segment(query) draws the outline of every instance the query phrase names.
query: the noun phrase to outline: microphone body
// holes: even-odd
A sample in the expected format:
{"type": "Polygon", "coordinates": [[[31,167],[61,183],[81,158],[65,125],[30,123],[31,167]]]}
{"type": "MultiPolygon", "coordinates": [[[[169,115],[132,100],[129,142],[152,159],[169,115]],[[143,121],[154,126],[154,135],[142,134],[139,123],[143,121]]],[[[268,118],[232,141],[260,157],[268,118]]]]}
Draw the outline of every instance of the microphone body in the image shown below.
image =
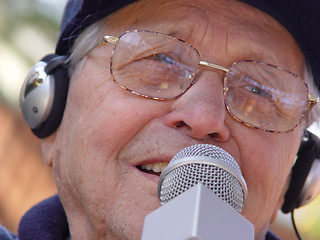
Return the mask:
{"type": "Polygon", "coordinates": [[[223,202],[218,196],[205,186],[200,183],[176,197],[171,201],[156,210],[150,214],[146,216],[143,229],[141,240],[254,240],[254,229],[253,225],[237,212],[223,202]]]}
{"type": "Polygon", "coordinates": [[[240,240],[254,240],[254,228],[252,224],[240,215],[247,195],[247,187],[239,166],[230,154],[216,146],[205,144],[199,144],[182,149],[171,161],[161,174],[158,185],[158,193],[160,201],[163,206],[146,216],[141,240],[231,240],[235,239],[240,240]]]}

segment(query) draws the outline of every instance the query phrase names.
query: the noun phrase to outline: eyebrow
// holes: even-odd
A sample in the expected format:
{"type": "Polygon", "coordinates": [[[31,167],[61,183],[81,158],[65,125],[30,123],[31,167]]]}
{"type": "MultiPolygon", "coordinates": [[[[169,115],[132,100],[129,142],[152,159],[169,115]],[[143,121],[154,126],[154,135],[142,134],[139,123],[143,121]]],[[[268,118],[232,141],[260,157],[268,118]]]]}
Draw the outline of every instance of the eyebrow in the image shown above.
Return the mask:
{"type": "MultiPolygon", "coordinates": [[[[252,60],[264,62],[274,65],[279,66],[279,63],[277,63],[275,58],[271,55],[267,53],[248,51],[248,53],[244,55],[241,59],[236,59],[233,61],[244,60],[252,60]]],[[[167,33],[166,34],[170,36],[175,37],[184,41],[188,41],[181,36],[183,35],[180,30],[175,30],[167,33]]],[[[281,67],[283,67],[282,65],[281,67]]],[[[201,56],[201,53],[200,54],[201,56]]]]}
{"type": "Polygon", "coordinates": [[[244,56],[244,59],[242,57],[242,61],[243,60],[247,59],[252,60],[264,62],[274,65],[276,65],[276,62],[274,57],[272,57],[272,55],[264,53],[260,53],[254,52],[250,51],[252,52],[247,52],[249,53],[244,56]]]}
{"type": "Polygon", "coordinates": [[[179,32],[178,31],[174,31],[167,34],[168,35],[173,37],[177,37],[179,34],[179,32]]]}

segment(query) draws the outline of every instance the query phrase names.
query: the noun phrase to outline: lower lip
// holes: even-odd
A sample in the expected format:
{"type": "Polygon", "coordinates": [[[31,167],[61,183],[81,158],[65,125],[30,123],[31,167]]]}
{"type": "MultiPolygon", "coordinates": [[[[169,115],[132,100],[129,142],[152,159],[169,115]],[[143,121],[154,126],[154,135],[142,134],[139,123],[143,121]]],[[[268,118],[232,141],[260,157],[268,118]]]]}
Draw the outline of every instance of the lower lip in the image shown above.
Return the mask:
{"type": "Polygon", "coordinates": [[[140,170],[136,167],[134,168],[141,174],[149,179],[153,181],[157,184],[159,180],[159,176],[152,174],[147,173],[140,170]]]}

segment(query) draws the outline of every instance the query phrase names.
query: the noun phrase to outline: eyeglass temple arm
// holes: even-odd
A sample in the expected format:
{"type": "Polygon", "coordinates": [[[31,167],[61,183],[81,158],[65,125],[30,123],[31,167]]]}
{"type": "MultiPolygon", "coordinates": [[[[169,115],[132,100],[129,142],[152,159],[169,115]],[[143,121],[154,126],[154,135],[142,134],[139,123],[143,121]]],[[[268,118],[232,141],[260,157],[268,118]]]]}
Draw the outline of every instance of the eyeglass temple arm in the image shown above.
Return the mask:
{"type": "Polygon", "coordinates": [[[104,45],[109,43],[114,44],[116,44],[118,42],[119,38],[118,37],[110,36],[106,36],[108,35],[104,36],[96,45],[93,46],[95,47],[90,48],[80,59],[80,61],[86,56],[94,49],[101,46],[103,43],[104,45]]]}
{"type": "Polygon", "coordinates": [[[119,39],[118,37],[110,36],[107,35],[103,37],[93,48],[88,51],[89,52],[96,48],[109,43],[114,44],[114,45],[117,44],[117,43],[119,39]]]}
{"type": "Polygon", "coordinates": [[[107,35],[103,37],[95,47],[98,47],[103,44],[106,44],[110,43],[115,45],[115,43],[116,45],[119,39],[118,37],[110,36],[107,35]]]}
{"type": "Polygon", "coordinates": [[[309,93],[308,94],[308,111],[311,111],[314,106],[319,102],[319,97],[315,97],[315,96],[309,93]]]}

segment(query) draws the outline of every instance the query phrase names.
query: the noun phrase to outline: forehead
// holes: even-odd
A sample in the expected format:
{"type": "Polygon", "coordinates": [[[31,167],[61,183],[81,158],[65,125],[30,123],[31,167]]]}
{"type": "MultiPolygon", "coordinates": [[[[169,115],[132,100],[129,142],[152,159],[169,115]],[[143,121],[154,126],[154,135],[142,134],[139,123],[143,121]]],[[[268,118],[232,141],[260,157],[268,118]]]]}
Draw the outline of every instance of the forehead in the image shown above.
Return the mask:
{"type": "Polygon", "coordinates": [[[119,26],[124,23],[132,26],[143,23],[146,24],[156,24],[161,22],[169,27],[174,24],[177,25],[187,25],[187,27],[206,26],[213,23],[223,25],[228,25],[232,24],[236,27],[254,28],[259,29],[267,26],[272,27],[276,32],[280,29],[284,29],[279,23],[270,16],[261,11],[243,3],[235,0],[166,0],[162,1],[148,0],[140,0],[118,11],[110,16],[110,24],[114,26],[119,26]]]}
{"type": "MultiPolygon", "coordinates": [[[[234,0],[167,0],[163,1],[147,0],[141,0],[124,8],[110,16],[105,31],[117,35],[124,31],[132,29],[142,29],[156,31],[174,35],[189,42],[197,48],[202,56],[207,58],[206,53],[214,53],[216,58],[219,58],[219,53],[230,56],[230,61],[215,63],[228,64],[235,60],[244,59],[251,59],[265,61],[288,69],[300,75],[303,75],[304,63],[304,58],[296,42],[283,26],[270,16],[263,12],[241,2],[234,0]]],[[[205,59],[211,61],[215,59],[205,59]]]]}

